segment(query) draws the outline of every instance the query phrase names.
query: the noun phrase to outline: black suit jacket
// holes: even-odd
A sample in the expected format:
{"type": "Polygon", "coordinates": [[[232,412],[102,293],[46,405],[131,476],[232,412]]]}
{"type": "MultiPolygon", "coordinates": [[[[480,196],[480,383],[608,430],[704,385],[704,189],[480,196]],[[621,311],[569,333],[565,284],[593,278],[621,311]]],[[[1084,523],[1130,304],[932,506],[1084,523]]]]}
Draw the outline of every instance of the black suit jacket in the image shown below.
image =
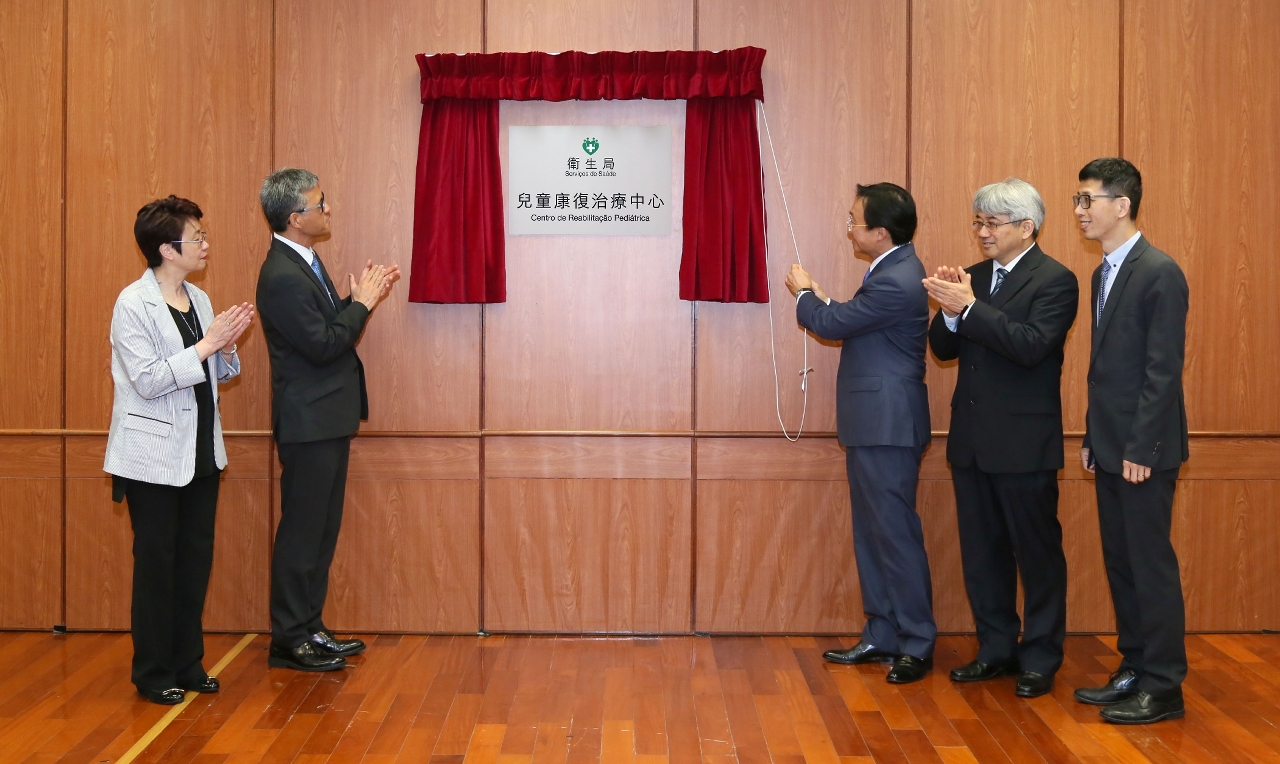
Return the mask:
{"type": "MultiPolygon", "coordinates": [[[[1098,466],[1110,473],[1121,473],[1123,460],[1160,470],[1176,468],[1189,457],[1188,430],[1182,384],[1189,291],[1184,274],[1175,261],[1140,237],[1121,265],[1105,303],[1101,321],[1093,323],[1088,389],[1089,402],[1084,446],[1091,449],[1098,466]]],[[[1101,265],[1092,273],[1092,315],[1096,315],[1101,265]]]]}
{"type": "Polygon", "coordinates": [[[959,374],[952,401],[952,414],[947,446],[947,461],[958,467],[974,466],[988,473],[1019,473],[1062,469],[1064,457],[1060,386],[1064,343],[1078,311],[1078,282],[1074,273],[1033,245],[1006,277],[994,300],[989,297],[994,260],[986,260],[968,268],[976,301],[954,333],[947,328],[941,311],[935,314],[929,333],[930,346],[939,360],[959,359],[959,374]]]}
{"type": "Polygon", "coordinates": [[[368,406],[363,366],[354,348],[370,315],[364,304],[339,297],[321,262],[325,284],[337,303],[331,302],[309,265],[295,250],[273,237],[272,245],[261,268],[256,292],[257,306],[267,342],[272,372],[272,423],[277,443],[301,443],[355,435],[361,419],[368,419],[368,406]]]}

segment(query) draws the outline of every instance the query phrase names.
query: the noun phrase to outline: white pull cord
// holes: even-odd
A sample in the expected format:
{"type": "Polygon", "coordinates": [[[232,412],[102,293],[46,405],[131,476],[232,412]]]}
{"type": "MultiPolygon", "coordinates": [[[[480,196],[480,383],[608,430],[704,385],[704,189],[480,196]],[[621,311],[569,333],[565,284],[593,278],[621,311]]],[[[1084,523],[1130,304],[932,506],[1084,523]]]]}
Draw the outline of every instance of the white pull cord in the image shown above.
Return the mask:
{"type": "MultiPolygon", "coordinates": [[[[769,318],[771,353],[775,383],[775,405],[778,421],[784,435],[790,442],[797,442],[801,436],[807,412],[808,386],[808,375],[814,371],[808,361],[808,334],[802,328],[804,357],[803,365],[799,373],[803,399],[801,420],[794,438],[788,433],[781,414],[780,399],[780,388],[772,312],[771,285],[769,285],[769,318]]],[[[758,121],[762,120],[774,167],[796,257],[797,263],[803,265],[795,235],[780,171],[769,128],[763,101],[757,101],[758,121]]],[[[766,221],[765,242],[766,267],[770,276],[773,272],[769,256],[768,234],[766,221]]],[[[763,167],[761,171],[762,193],[762,209],[767,212],[764,190],[765,182],[763,167]]]]}

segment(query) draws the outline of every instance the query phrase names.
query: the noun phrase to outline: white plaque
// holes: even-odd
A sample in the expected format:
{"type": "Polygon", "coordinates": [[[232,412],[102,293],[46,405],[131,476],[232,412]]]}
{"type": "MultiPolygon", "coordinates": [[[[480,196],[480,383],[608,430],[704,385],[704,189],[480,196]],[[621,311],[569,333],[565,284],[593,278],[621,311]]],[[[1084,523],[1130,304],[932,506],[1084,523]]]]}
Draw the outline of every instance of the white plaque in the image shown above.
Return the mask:
{"type": "Polygon", "coordinates": [[[672,174],[672,133],[670,125],[639,126],[633,125],[593,126],[509,126],[508,160],[507,231],[508,235],[667,235],[671,234],[672,174]]]}

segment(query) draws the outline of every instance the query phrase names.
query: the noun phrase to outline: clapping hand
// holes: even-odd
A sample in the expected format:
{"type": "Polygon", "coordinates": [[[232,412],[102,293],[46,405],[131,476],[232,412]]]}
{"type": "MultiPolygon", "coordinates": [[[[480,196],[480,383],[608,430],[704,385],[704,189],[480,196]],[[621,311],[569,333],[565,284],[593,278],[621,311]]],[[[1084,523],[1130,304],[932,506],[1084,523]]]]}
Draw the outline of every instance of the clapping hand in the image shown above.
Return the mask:
{"type": "Polygon", "coordinates": [[[400,278],[399,266],[394,264],[389,266],[375,265],[369,259],[358,280],[353,274],[348,274],[352,301],[362,302],[371,312],[385,297],[389,296],[392,287],[400,278]]]}
{"type": "Polygon", "coordinates": [[[966,307],[975,300],[971,284],[971,275],[961,268],[953,268],[941,265],[936,271],[934,276],[923,279],[923,284],[931,298],[939,304],[946,315],[954,317],[962,313],[966,307]]]}
{"type": "Polygon", "coordinates": [[[246,302],[231,307],[221,313],[213,320],[197,346],[197,351],[203,361],[215,352],[222,351],[229,347],[234,348],[238,339],[252,322],[255,310],[252,304],[246,302]]]}

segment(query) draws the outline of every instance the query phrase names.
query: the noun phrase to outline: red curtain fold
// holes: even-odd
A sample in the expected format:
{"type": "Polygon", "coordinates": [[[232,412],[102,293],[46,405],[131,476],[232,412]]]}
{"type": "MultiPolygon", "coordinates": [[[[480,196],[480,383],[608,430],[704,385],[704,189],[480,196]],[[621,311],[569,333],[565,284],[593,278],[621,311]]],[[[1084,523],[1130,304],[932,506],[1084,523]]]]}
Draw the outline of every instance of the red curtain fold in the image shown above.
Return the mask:
{"type": "Polygon", "coordinates": [[[417,164],[412,266],[408,299],[413,302],[454,303],[505,302],[505,251],[497,101],[485,100],[441,99],[424,102],[417,164]]]}
{"type": "Polygon", "coordinates": [[[683,254],[680,272],[681,299],[732,302],[768,302],[764,254],[764,211],[754,101],[764,97],[760,73],[765,50],[749,47],[725,51],[512,53],[418,55],[423,111],[418,157],[410,301],[450,303],[505,302],[505,248],[502,185],[498,141],[498,100],[687,99],[683,254]]]}
{"type": "Polygon", "coordinates": [[[760,73],[765,50],[748,47],[717,52],[705,51],[625,52],[609,51],[594,53],[572,51],[556,54],[539,52],[517,53],[417,55],[421,76],[421,97],[423,101],[441,98],[562,101],[567,100],[621,100],[636,99],[671,100],[704,97],[764,97],[760,73]]]}
{"type": "Polygon", "coordinates": [[[683,250],[680,271],[680,299],[688,300],[727,302],[768,302],[768,278],[765,256],[765,214],[762,191],[761,165],[754,97],[692,99],[687,102],[683,250]]]}

